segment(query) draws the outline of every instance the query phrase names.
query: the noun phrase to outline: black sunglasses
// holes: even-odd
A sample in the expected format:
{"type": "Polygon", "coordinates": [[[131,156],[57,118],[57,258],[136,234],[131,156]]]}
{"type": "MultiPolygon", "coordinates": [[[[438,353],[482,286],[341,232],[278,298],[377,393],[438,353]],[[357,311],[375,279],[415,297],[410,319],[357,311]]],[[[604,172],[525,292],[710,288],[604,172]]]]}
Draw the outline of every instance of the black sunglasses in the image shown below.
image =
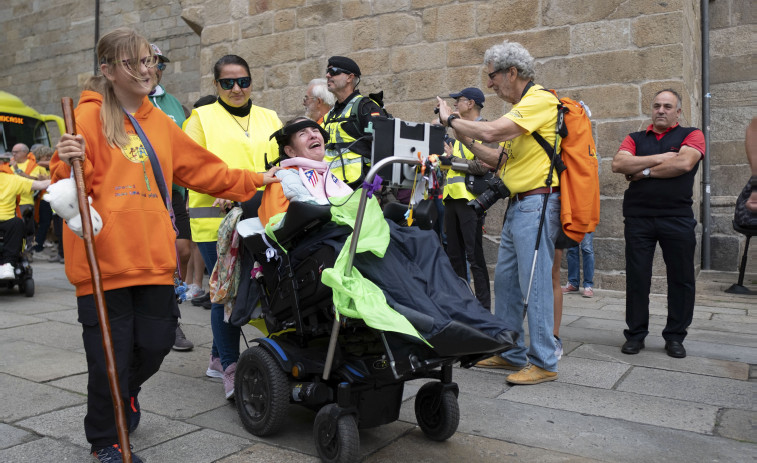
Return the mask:
{"type": "Polygon", "coordinates": [[[338,67],[332,66],[331,67],[327,67],[327,69],[326,73],[332,75],[330,76],[335,76],[339,75],[343,73],[349,74],[353,73],[349,71],[338,67]]]}
{"type": "Polygon", "coordinates": [[[239,78],[224,78],[215,80],[220,84],[222,89],[227,90],[233,89],[235,83],[242,89],[250,87],[251,83],[251,77],[241,77],[239,78]]]}

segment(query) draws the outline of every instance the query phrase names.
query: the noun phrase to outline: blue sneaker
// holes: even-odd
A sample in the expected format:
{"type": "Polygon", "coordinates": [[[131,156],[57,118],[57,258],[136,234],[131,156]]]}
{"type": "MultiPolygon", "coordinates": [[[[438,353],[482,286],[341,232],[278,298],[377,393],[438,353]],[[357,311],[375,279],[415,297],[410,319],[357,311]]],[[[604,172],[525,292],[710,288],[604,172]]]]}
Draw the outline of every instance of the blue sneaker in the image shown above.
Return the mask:
{"type": "Polygon", "coordinates": [[[137,389],[137,390],[130,393],[130,401],[127,407],[127,416],[128,432],[133,433],[137,428],[140,422],[141,416],[141,409],[138,400],[137,396],[141,389],[137,389]]]}
{"type": "MultiPolygon", "coordinates": [[[[123,463],[122,452],[118,443],[91,453],[95,461],[105,463],[123,463]]],[[[131,453],[132,463],[144,463],[140,457],[133,453],[131,453]]]]}

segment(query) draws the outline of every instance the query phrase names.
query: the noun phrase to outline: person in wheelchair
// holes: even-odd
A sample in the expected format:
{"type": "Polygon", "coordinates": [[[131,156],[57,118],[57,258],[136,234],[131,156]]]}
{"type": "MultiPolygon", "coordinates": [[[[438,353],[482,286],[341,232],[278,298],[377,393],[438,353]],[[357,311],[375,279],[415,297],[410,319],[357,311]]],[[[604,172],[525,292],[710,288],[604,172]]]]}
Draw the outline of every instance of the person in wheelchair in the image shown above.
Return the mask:
{"type": "Polygon", "coordinates": [[[15,279],[14,268],[22,251],[25,228],[24,221],[16,215],[16,197],[22,194],[46,189],[50,185],[50,180],[33,180],[11,174],[0,172],[0,236],[2,236],[2,248],[0,252],[0,280],[15,279]]]}
{"type": "MultiPolygon", "coordinates": [[[[381,289],[389,306],[409,320],[422,337],[428,341],[440,355],[459,355],[462,348],[467,353],[476,352],[476,337],[501,344],[503,351],[514,345],[516,333],[481,305],[465,282],[457,276],[433,231],[422,230],[417,227],[402,227],[386,219],[389,229],[389,243],[382,258],[370,252],[356,253],[354,265],[362,275],[381,289]],[[462,338],[469,342],[469,346],[460,346],[462,338]]],[[[328,133],[311,120],[301,117],[289,121],[273,135],[278,143],[282,170],[276,173],[282,182],[266,185],[257,215],[264,226],[275,216],[288,210],[292,201],[304,201],[320,204],[346,203],[344,196],[354,193],[351,189],[328,171],[328,165],[323,161],[328,133]]],[[[298,254],[312,257],[319,246],[334,246],[338,254],[352,229],[348,227],[339,228],[331,226],[325,231],[323,241],[319,242],[318,235],[322,231],[312,230],[306,240],[310,249],[298,254]]],[[[297,248],[289,252],[292,265],[296,267],[297,248]]]]}

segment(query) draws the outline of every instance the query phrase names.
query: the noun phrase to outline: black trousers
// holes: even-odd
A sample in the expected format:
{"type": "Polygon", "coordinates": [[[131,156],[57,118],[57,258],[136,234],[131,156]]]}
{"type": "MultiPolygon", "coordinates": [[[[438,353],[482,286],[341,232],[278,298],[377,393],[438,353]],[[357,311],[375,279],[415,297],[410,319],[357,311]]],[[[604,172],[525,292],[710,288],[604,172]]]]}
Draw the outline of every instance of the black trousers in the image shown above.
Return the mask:
{"type": "Polygon", "coordinates": [[[466,260],[469,265],[474,284],[476,299],[487,309],[491,309],[490,279],[483,252],[482,235],[483,217],[479,217],[471,207],[467,206],[468,201],[464,199],[455,199],[447,198],[445,202],[445,210],[444,219],[447,237],[447,253],[453,268],[458,276],[467,280],[466,260]]]}
{"type": "Polygon", "coordinates": [[[2,251],[0,251],[0,265],[10,263],[15,265],[20,255],[22,250],[25,226],[23,220],[17,217],[13,217],[4,221],[0,221],[0,230],[3,236],[3,242],[2,251]]]}
{"type": "Polygon", "coordinates": [[[662,333],[664,340],[683,342],[693,317],[695,294],[694,256],[696,243],[695,230],[696,220],[688,217],[625,217],[626,261],[626,321],[628,328],[624,332],[626,339],[639,341],[644,339],[648,333],[649,309],[649,296],[651,285],[653,259],[656,245],[659,242],[666,268],[668,291],[667,297],[668,313],[666,326],[662,333]]]}
{"type": "MultiPolygon", "coordinates": [[[[174,342],[179,312],[173,286],[137,286],[105,291],[105,295],[119,380],[121,398],[127,411],[130,397],[138,392],[143,383],[158,371],[165,356],[169,353],[174,342]]],[[[88,365],[88,391],[87,412],[84,422],[86,436],[94,451],[118,443],[118,437],[100,330],[93,295],[77,297],[79,321],[83,328],[83,339],[88,365]]]]}

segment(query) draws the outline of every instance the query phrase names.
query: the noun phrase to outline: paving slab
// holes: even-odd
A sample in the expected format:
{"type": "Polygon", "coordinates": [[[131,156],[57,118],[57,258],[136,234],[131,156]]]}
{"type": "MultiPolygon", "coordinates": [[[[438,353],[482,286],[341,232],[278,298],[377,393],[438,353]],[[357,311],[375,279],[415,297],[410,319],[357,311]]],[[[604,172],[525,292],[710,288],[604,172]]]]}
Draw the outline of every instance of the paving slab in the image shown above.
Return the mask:
{"type": "Polygon", "coordinates": [[[721,343],[707,342],[687,339],[684,343],[688,355],[701,357],[705,357],[752,364],[757,364],[757,348],[733,345],[726,341],[721,343]]]}
{"type": "MultiPolygon", "coordinates": [[[[643,461],[659,461],[662,455],[666,462],[686,463],[697,462],[752,461],[757,453],[757,446],[719,437],[614,419],[496,399],[487,399],[461,394],[459,400],[461,419],[458,431],[541,449],[605,461],[636,463],[643,461]]],[[[415,423],[412,411],[403,408],[401,419],[415,423]]],[[[533,388],[539,386],[528,386],[534,395],[533,388]]]]}
{"type": "Polygon", "coordinates": [[[757,443],[757,412],[753,411],[733,409],[726,409],[721,411],[715,431],[716,435],[747,442],[757,443]]]}
{"type": "Polygon", "coordinates": [[[202,429],[143,450],[139,450],[139,456],[148,462],[175,463],[183,463],[187,462],[198,463],[207,463],[214,462],[223,457],[237,452],[251,444],[248,440],[223,434],[212,430],[202,429]]]}
{"type": "MultiPolygon", "coordinates": [[[[86,440],[83,423],[86,412],[86,404],[67,408],[40,415],[17,422],[17,425],[42,435],[56,438],[84,448],[89,448],[90,444],[86,440]]],[[[184,422],[173,420],[151,413],[143,411],[141,417],[139,426],[136,431],[130,434],[130,443],[137,449],[144,449],[193,432],[198,431],[198,427],[184,422]]]]}
{"type": "Polygon", "coordinates": [[[749,376],[749,364],[744,363],[699,357],[689,355],[683,359],[672,358],[661,352],[655,352],[645,349],[636,355],[625,355],[618,348],[595,344],[583,344],[571,353],[572,360],[578,357],[615,363],[654,368],[666,370],[677,371],[742,380],[747,380],[749,376]]]}
{"type": "MultiPolygon", "coordinates": [[[[290,405],[287,410],[281,430],[275,434],[261,438],[248,433],[244,428],[239,417],[235,406],[231,404],[192,418],[188,421],[199,426],[214,429],[226,433],[301,453],[313,456],[318,455],[313,440],[313,425],[316,412],[297,405],[290,405]]],[[[413,425],[399,421],[373,428],[360,430],[360,447],[363,454],[369,454],[389,444],[411,429],[413,425]]],[[[414,405],[410,399],[410,410],[414,405]]],[[[406,401],[401,407],[408,406],[406,401]]]]}
{"type": "Polygon", "coordinates": [[[83,354],[42,345],[33,342],[10,339],[1,339],[0,344],[0,351],[4,353],[0,358],[0,372],[6,373],[34,381],[43,382],[87,371],[86,358],[83,354]]]}
{"type": "Polygon", "coordinates": [[[85,373],[73,375],[53,381],[48,382],[47,384],[58,388],[86,396],[87,394],[87,388],[88,374],[84,372],[85,373]]]}
{"type": "Polygon", "coordinates": [[[37,317],[29,315],[25,315],[17,313],[2,311],[0,314],[0,330],[14,327],[27,325],[44,322],[44,318],[37,317]]]}
{"type": "Polygon", "coordinates": [[[84,461],[91,461],[91,456],[87,456],[89,449],[80,447],[61,441],[56,440],[49,438],[43,438],[12,447],[4,450],[0,450],[0,461],[6,462],[19,463],[63,462],[80,463],[84,461]]]}
{"type": "Polygon", "coordinates": [[[445,442],[437,442],[429,440],[418,427],[401,438],[394,445],[388,446],[365,458],[364,463],[393,463],[405,461],[411,461],[415,463],[466,462],[486,463],[530,463],[534,462],[547,463],[591,463],[600,461],[553,451],[549,451],[458,432],[445,442]]]}
{"type": "Polygon", "coordinates": [[[162,371],[159,371],[145,383],[139,396],[140,405],[145,410],[175,419],[186,419],[224,405],[228,402],[225,397],[222,383],[215,382],[208,379],[193,378],[162,371]]]}
{"type": "MultiPolygon", "coordinates": [[[[718,318],[713,318],[710,320],[694,320],[688,329],[690,334],[697,330],[719,331],[731,333],[739,333],[751,335],[757,339],[757,327],[755,327],[753,323],[745,323],[741,320],[737,321],[729,321],[718,318]]],[[[743,316],[742,319],[748,319],[756,317],[743,316]]],[[[713,317],[715,317],[719,314],[713,314],[713,317]]],[[[757,319],[753,321],[757,324],[757,319]]]]}
{"type": "Polygon", "coordinates": [[[81,395],[69,392],[47,385],[37,383],[5,374],[0,373],[0,390],[4,395],[3,405],[0,409],[0,420],[7,423],[42,414],[55,410],[83,403],[87,400],[81,395]]]}
{"type": "MultiPolygon", "coordinates": [[[[733,323],[744,324],[757,324],[757,316],[751,315],[742,315],[720,314],[713,314],[712,320],[720,320],[733,323]]],[[[754,303],[757,304],[757,301],[754,303]]]]}
{"type": "Polygon", "coordinates": [[[26,430],[13,426],[4,423],[0,423],[0,450],[4,449],[35,440],[40,437],[26,430]]]}
{"type": "Polygon", "coordinates": [[[61,323],[65,323],[81,327],[81,325],[78,321],[78,311],[75,307],[70,309],[67,309],[50,312],[41,312],[36,316],[52,321],[56,321],[61,323]]]}
{"type": "Polygon", "coordinates": [[[718,407],[672,399],[654,397],[633,393],[623,393],[590,387],[552,382],[540,384],[536,387],[514,387],[497,398],[515,402],[534,405],[623,420],[704,434],[712,434],[718,412],[718,407]]]}
{"type": "MultiPolygon", "coordinates": [[[[211,351],[209,344],[206,346],[196,346],[190,351],[176,351],[172,350],[165,358],[161,366],[160,371],[172,373],[179,375],[200,379],[208,378],[205,374],[208,366],[211,351]]],[[[222,379],[214,379],[213,382],[222,382],[222,379]]],[[[189,336],[188,339],[192,340],[189,336]]]]}
{"type": "Polygon", "coordinates": [[[309,463],[321,463],[320,458],[298,452],[260,443],[257,443],[239,452],[217,461],[219,463],[277,463],[286,462],[309,463]]]}
{"type": "Polygon", "coordinates": [[[757,383],[752,382],[698,375],[688,373],[660,370],[643,367],[635,367],[629,374],[625,376],[617,388],[618,391],[633,392],[650,396],[664,397],[705,404],[748,410],[757,410],[757,403],[754,399],[757,392],[757,383]]]}
{"type": "Polygon", "coordinates": [[[84,353],[82,337],[82,329],[80,324],[75,325],[53,321],[43,321],[43,322],[7,329],[2,332],[5,339],[15,339],[28,341],[37,344],[74,352],[84,353]]]}

